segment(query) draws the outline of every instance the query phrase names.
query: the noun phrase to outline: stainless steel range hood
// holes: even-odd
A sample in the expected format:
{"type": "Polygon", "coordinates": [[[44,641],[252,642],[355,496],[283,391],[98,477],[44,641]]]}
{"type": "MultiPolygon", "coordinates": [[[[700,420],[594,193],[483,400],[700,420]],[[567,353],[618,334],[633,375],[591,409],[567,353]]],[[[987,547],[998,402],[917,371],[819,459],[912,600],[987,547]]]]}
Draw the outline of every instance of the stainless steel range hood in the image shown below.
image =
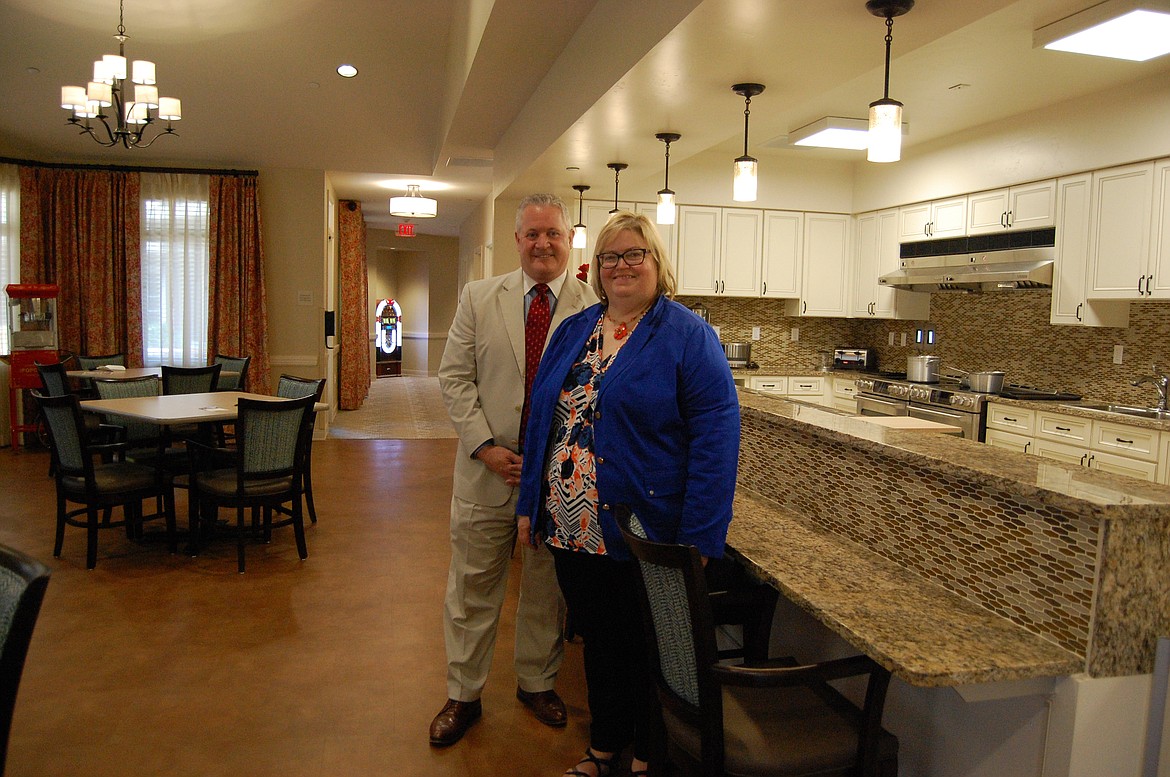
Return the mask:
{"type": "Polygon", "coordinates": [[[990,291],[1048,288],[1052,285],[1055,249],[1050,246],[936,256],[924,256],[902,259],[900,269],[879,278],[879,283],[898,289],[921,292],[948,291],[972,293],[990,291]]]}

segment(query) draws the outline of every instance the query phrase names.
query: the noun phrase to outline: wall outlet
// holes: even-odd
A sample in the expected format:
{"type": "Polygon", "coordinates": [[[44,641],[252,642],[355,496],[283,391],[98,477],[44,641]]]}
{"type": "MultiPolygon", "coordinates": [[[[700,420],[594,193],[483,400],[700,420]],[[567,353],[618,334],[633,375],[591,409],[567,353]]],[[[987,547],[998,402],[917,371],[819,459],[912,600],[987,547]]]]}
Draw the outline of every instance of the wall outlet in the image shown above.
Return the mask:
{"type": "Polygon", "coordinates": [[[1113,363],[1119,365],[1123,364],[1123,345],[1115,345],[1113,349],[1113,363]]]}
{"type": "Polygon", "coordinates": [[[752,326],[752,332],[751,339],[754,341],[759,341],[761,338],[761,327],[757,326],[752,326]]]}
{"type": "Polygon", "coordinates": [[[720,332],[720,326],[714,325],[712,325],[712,329],[713,328],[718,339],[721,339],[720,332]]]}
{"type": "Polygon", "coordinates": [[[888,336],[888,345],[892,346],[895,345],[895,332],[890,332],[888,336]]]}
{"type": "Polygon", "coordinates": [[[908,333],[902,332],[900,339],[900,345],[904,347],[907,345],[908,339],[908,333]]]}
{"type": "Polygon", "coordinates": [[[799,341],[799,327],[791,327],[790,337],[791,341],[799,341]]]}

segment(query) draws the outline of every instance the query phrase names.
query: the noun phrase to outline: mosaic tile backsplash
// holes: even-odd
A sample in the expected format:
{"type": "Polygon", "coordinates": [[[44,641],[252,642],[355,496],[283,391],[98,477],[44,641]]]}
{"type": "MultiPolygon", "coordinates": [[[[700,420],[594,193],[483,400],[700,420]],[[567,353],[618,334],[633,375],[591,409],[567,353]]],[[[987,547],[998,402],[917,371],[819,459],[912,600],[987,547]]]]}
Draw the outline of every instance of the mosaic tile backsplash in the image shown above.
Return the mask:
{"type": "Polygon", "coordinates": [[[786,370],[816,370],[820,365],[820,352],[841,346],[877,348],[880,369],[904,371],[906,357],[916,353],[915,348],[887,345],[890,332],[898,343],[901,336],[927,324],[936,329],[937,343],[932,353],[941,357],[942,365],[970,371],[1004,370],[1007,382],[1081,394],[1096,399],[1129,404],[1154,405],[1158,397],[1151,386],[1135,388],[1129,384],[1157,365],[1161,371],[1170,370],[1170,302],[1131,302],[1128,328],[1054,326],[1049,323],[1051,292],[1047,290],[970,294],[932,293],[929,322],[786,317],[783,300],[718,297],[681,297],[677,300],[688,307],[700,303],[708,307],[711,323],[720,327],[724,342],[749,342],[753,326],[761,326],[761,339],[752,343],[752,360],[762,366],[786,370]],[[1112,363],[1115,345],[1123,346],[1123,365],[1112,363]],[[790,340],[793,326],[799,329],[797,341],[790,340]]]}
{"type": "Polygon", "coordinates": [[[843,442],[835,442],[745,413],[738,484],[778,503],[823,530],[851,540],[1036,633],[1083,657],[1088,653],[1097,552],[1101,540],[1097,521],[935,471],[924,469],[892,457],[876,456],[843,442]]]}

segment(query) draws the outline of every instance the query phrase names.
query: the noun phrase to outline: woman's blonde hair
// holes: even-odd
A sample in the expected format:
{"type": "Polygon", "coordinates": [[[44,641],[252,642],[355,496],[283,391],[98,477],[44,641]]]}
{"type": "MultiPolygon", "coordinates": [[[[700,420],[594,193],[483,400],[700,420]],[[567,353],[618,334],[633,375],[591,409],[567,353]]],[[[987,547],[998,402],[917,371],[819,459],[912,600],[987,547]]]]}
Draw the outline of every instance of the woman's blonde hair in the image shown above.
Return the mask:
{"type": "Polygon", "coordinates": [[[623,230],[629,230],[639,235],[653,255],[657,269],[657,282],[656,293],[673,299],[677,288],[673,267],[660,234],[654,223],[644,215],[628,211],[619,211],[612,215],[599,232],[595,245],[594,256],[590,257],[591,271],[591,285],[601,302],[607,302],[607,297],[601,284],[600,265],[597,255],[605,251],[611,241],[623,230]]]}

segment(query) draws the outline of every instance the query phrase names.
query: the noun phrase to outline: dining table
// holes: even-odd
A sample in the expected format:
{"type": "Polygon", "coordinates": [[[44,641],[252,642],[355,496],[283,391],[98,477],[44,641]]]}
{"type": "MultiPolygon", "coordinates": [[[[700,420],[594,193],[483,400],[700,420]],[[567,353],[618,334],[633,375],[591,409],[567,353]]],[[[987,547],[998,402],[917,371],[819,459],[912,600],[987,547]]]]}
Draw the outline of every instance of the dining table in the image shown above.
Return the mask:
{"type": "MultiPolygon", "coordinates": [[[[281,397],[237,391],[218,391],[216,392],[84,400],[79,403],[83,411],[128,417],[155,423],[161,426],[170,426],[183,424],[228,422],[236,420],[238,413],[237,404],[240,398],[267,401],[285,401],[281,397]]],[[[328,410],[328,403],[316,402],[313,409],[318,412],[328,410]]]]}
{"type": "MultiPolygon", "coordinates": [[[[109,380],[133,380],[145,377],[161,377],[162,367],[154,367],[127,368],[119,370],[113,370],[98,368],[83,370],[66,370],[67,377],[82,380],[104,379],[109,380]]],[[[221,370],[220,375],[221,379],[229,377],[238,377],[240,373],[235,371],[221,370]]]]}

